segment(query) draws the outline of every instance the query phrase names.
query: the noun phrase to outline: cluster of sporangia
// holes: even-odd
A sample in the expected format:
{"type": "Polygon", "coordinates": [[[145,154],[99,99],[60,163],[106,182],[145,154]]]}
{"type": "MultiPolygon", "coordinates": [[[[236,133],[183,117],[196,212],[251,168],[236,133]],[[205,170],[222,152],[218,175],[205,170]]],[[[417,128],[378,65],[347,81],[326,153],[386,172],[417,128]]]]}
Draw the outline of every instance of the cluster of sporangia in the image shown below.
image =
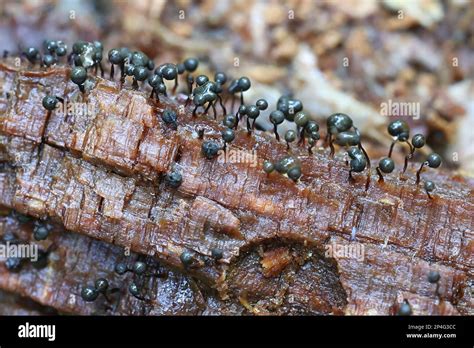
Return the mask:
{"type": "MultiPolygon", "coordinates": [[[[216,106],[218,102],[224,114],[222,137],[223,145],[214,140],[205,140],[202,144],[202,154],[208,159],[214,159],[222,147],[225,152],[227,144],[233,142],[239,122],[246,117],[246,128],[250,135],[261,112],[269,107],[267,100],[260,99],[253,105],[245,105],[243,93],[251,88],[251,82],[247,77],[233,78],[225,89],[228,79],[225,73],[219,72],[215,74],[213,82],[206,75],[199,75],[194,78],[192,74],[198,67],[198,60],[190,57],[179,64],[166,63],[159,66],[152,72],[155,67],[154,62],[142,52],[123,47],[111,49],[108,53],[108,59],[111,65],[110,78],[114,78],[115,65],[120,68],[120,81],[123,86],[126,76],[132,77],[132,88],[139,89],[139,83],[147,80],[152,90],[150,97],[159,100],[160,95],[167,95],[166,81],[174,81],[173,94],[177,89],[179,76],[186,73],[187,90],[188,96],[186,106],[192,101],[194,105],[193,117],[199,108],[204,108],[205,115],[212,106],[214,118],[217,118],[216,106]],[[227,113],[223,99],[228,96],[232,99],[231,113],[227,113]],[[240,105],[234,115],[235,96],[240,92],[240,105]]],[[[334,143],[345,148],[349,157],[349,180],[353,180],[352,173],[360,173],[367,169],[366,191],[370,183],[370,160],[362,145],[360,131],[353,125],[353,121],[347,114],[335,113],[328,117],[325,143],[330,147],[330,156],[333,157],[335,152],[334,143]]],[[[269,118],[274,127],[275,138],[279,141],[278,126],[285,121],[295,123],[296,131],[291,129],[285,132],[284,138],[289,151],[290,144],[298,140],[297,145],[304,146],[307,140],[309,154],[312,154],[312,149],[320,138],[319,126],[303,108],[302,102],[289,96],[281,96],[278,101],[275,110],[271,112],[269,118]]],[[[84,94],[88,69],[100,70],[103,77],[102,57],[103,47],[99,41],[89,42],[79,41],[74,44],[67,60],[73,66],[70,77],[72,81],[79,86],[80,91],[84,94]]],[[[413,158],[415,150],[425,146],[425,137],[416,133],[409,142],[409,126],[405,121],[397,120],[389,123],[388,132],[393,138],[388,155],[380,160],[376,170],[379,176],[379,183],[384,181],[383,174],[392,173],[396,166],[391,156],[395,143],[405,143],[409,148],[401,174],[405,173],[409,159],[413,158]]],[[[40,60],[42,66],[48,67],[56,63],[67,54],[67,47],[63,42],[47,40],[43,44],[44,53],[42,57],[36,48],[28,48],[24,54],[33,65],[40,60]]],[[[297,157],[289,155],[276,162],[264,161],[263,169],[268,175],[274,171],[284,174],[296,182],[301,178],[301,163],[297,157]]],[[[436,168],[441,165],[441,156],[432,152],[421,165],[416,174],[416,184],[419,184],[421,172],[425,166],[436,168]]],[[[177,127],[177,113],[170,109],[165,109],[161,116],[163,121],[175,130],[177,127]]],[[[83,295],[84,299],[95,299],[101,293],[105,293],[103,280],[99,286],[85,288],[83,295]]],[[[175,167],[166,176],[167,183],[174,188],[180,187],[182,176],[175,167]]],[[[47,95],[43,100],[43,105],[50,113],[63,100],[59,97],[47,95]]],[[[189,267],[194,261],[192,254],[185,252],[180,256],[184,266],[189,267]]],[[[432,181],[425,181],[424,187],[429,197],[435,186],[432,181]]],[[[131,283],[129,290],[135,297],[142,298],[135,283],[131,283]]],[[[213,257],[217,260],[223,257],[221,250],[214,250],[213,257]]],[[[203,139],[203,131],[198,135],[203,139]]]]}
{"type": "MultiPolygon", "coordinates": [[[[30,262],[35,268],[40,269],[46,267],[50,253],[54,248],[54,244],[51,244],[49,248],[46,250],[39,249],[36,261],[32,261],[28,258],[16,257],[6,257],[5,264],[6,269],[11,272],[19,272],[25,263],[30,262]]],[[[45,221],[35,220],[33,230],[33,236],[36,241],[41,241],[46,239],[53,227],[45,221]]],[[[26,242],[20,240],[12,233],[6,233],[1,239],[2,242],[12,244],[25,244],[26,242]]],[[[10,215],[21,224],[26,224],[31,223],[33,219],[31,217],[12,211],[10,215]]]]}

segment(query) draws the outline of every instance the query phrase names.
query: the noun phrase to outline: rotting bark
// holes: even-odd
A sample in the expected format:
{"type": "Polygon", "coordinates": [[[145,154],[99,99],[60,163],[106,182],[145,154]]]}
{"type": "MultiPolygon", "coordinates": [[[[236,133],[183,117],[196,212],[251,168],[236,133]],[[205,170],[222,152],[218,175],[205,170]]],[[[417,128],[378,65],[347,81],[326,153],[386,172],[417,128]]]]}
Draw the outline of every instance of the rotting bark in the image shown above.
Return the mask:
{"type": "MultiPolygon", "coordinates": [[[[440,173],[423,175],[436,180],[438,188],[434,200],[429,200],[421,188],[414,186],[413,171],[403,180],[394,175],[387,175],[384,184],[378,183],[374,174],[369,191],[364,190],[365,177],[359,175],[354,183],[347,182],[347,169],[343,161],[329,159],[323,150],[310,157],[303,149],[292,148],[292,153],[301,159],[303,176],[297,184],[276,173],[267,176],[261,168],[264,159],[275,161],[287,155],[286,146],[267,134],[257,131],[251,136],[240,130],[230,148],[248,153],[256,150],[258,163],[235,163],[204,159],[200,151],[201,140],[196,137],[198,130],[205,129],[205,139],[219,139],[221,126],[204,117],[193,117],[187,109],[179,109],[180,102],[161,97],[161,105],[146,98],[145,93],[118,88],[116,83],[97,78],[95,88],[86,96],[99,112],[92,118],[53,113],[46,124],[46,112],[39,103],[46,92],[74,100],[78,95],[76,88],[66,81],[66,71],[62,68],[45,73],[17,72],[2,65],[0,78],[4,83],[5,89],[22,91],[21,98],[0,99],[0,128],[3,134],[16,137],[3,138],[8,163],[14,167],[11,175],[2,175],[2,197],[19,211],[37,216],[49,216],[64,224],[68,229],[123,246],[131,246],[134,251],[155,256],[169,265],[183,269],[178,256],[184,249],[196,252],[197,267],[187,271],[221,290],[225,298],[228,284],[223,282],[227,269],[242,253],[267,240],[283,239],[291,243],[302,243],[323,249],[331,236],[349,237],[354,231],[358,241],[375,246],[388,245],[394,252],[417,262],[431,262],[459,271],[472,278],[474,246],[473,222],[474,204],[472,186],[462,178],[440,173]],[[173,164],[182,172],[183,182],[177,191],[171,190],[160,179],[159,173],[167,172],[173,164]],[[158,116],[166,106],[178,111],[178,131],[168,129],[158,116]],[[216,246],[224,250],[224,258],[221,263],[210,262],[211,248],[216,246]],[[204,211],[195,210],[192,206],[207,207],[204,211]],[[207,211],[214,211],[217,215],[209,217],[207,211]],[[57,171],[53,178],[49,174],[50,170],[57,171]],[[219,219],[222,213],[229,219],[219,219]]],[[[466,279],[461,288],[468,288],[470,281],[466,279]]]]}

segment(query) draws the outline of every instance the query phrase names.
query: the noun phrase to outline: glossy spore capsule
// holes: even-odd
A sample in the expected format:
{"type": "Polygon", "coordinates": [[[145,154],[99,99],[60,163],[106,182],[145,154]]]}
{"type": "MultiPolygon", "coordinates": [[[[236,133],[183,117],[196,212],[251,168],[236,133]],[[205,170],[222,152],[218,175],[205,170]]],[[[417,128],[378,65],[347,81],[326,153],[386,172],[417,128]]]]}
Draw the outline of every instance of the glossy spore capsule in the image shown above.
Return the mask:
{"type": "Polygon", "coordinates": [[[263,169],[265,173],[269,174],[274,171],[275,167],[271,161],[265,160],[263,163],[263,169]]]}
{"type": "Polygon", "coordinates": [[[203,142],[201,149],[204,156],[208,159],[212,159],[217,156],[218,152],[219,152],[220,148],[219,144],[214,141],[208,140],[203,142]]]}
{"type": "Polygon", "coordinates": [[[87,302],[92,302],[96,300],[99,294],[99,292],[94,288],[96,287],[87,286],[82,289],[81,294],[82,299],[87,302]]]}

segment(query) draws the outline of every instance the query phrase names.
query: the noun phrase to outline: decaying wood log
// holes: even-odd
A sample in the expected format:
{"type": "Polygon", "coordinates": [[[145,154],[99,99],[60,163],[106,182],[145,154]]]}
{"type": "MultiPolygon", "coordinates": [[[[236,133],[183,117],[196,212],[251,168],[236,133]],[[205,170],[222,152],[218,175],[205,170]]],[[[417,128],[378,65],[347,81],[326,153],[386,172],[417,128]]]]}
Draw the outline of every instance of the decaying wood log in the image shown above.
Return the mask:
{"type": "MultiPolygon", "coordinates": [[[[439,270],[445,291],[441,297],[465,313],[472,313],[473,302],[469,287],[473,280],[474,252],[474,197],[471,184],[462,178],[443,173],[426,172],[422,176],[435,180],[438,188],[433,199],[429,199],[423,190],[415,185],[413,170],[403,178],[388,174],[383,184],[373,175],[369,189],[365,190],[365,177],[359,174],[354,182],[347,181],[348,170],[343,160],[329,158],[324,149],[310,156],[303,148],[292,147],[291,153],[301,161],[303,175],[297,184],[278,173],[265,174],[262,169],[263,159],[276,161],[288,155],[285,144],[277,142],[271,135],[257,131],[250,135],[241,129],[227,151],[256,155],[255,161],[234,161],[221,157],[210,160],[202,156],[199,132],[204,130],[204,139],[220,140],[221,125],[205,117],[193,117],[179,96],[176,100],[160,97],[160,103],[149,99],[144,92],[120,89],[118,83],[96,78],[94,88],[84,96],[67,79],[67,69],[59,68],[43,72],[20,71],[3,64],[0,68],[0,80],[10,97],[0,97],[0,122],[2,158],[5,164],[0,177],[1,203],[29,215],[52,218],[70,230],[117,245],[129,247],[137,253],[154,256],[168,266],[184,271],[220,291],[222,298],[237,296],[251,311],[260,312],[258,301],[269,294],[264,291],[266,280],[275,281],[288,267],[281,266],[281,252],[257,254],[258,247],[272,247],[306,246],[321,253],[316,261],[337,266],[325,291],[312,299],[323,300],[315,306],[324,312],[368,313],[390,314],[399,299],[414,295],[420,313],[442,312],[429,294],[423,276],[431,267],[439,270]],[[69,101],[86,102],[93,113],[84,115],[53,111],[49,117],[41,105],[41,99],[46,93],[60,96],[69,101]],[[371,258],[364,261],[335,257],[325,258],[324,251],[334,238],[341,244],[355,238],[371,258]],[[159,117],[166,107],[178,112],[178,130],[167,126],[159,117]],[[184,178],[178,189],[170,188],[161,176],[172,170],[178,170],[184,178]],[[233,272],[237,264],[249,262],[248,290],[233,272]],[[379,265],[378,282],[365,287],[373,263],[379,265]],[[179,256],[186,251],[191,251],[195,260],[191,267],[184,267],[179,256]],[[346,300],[329,299],[327,293],[337,288],[344,289],[346,300]],[[269,265],[268,255],[275,255],[276,272],[262,272],[262,266],[269,265]],[[223,258],[217,262],[211,255],[215,247],[223,251],[223,258]],[[404,270],[395,267],[393,262],[408,262],[413,266],[404,270]],[[406,285],[414,281],[413,273],[420,285],[406,285]],[[253,287],[258,277],[261,286],[253,287]]],[[[275,284],[267,283],[275,298],[284,298],[275,293],[275,284]]],[[[316,271],[314,276],[321,280],[324,276],[316,271]]],[[[310,298],[301,306],[312,306],[310,298]]],[[[306,282],[295,276],[294,283],[306,282]]],[[[297,258],[305,268],[305,258],[297,258]]],[[[285,283],[281,291],[286,294],[285,283]]]]}

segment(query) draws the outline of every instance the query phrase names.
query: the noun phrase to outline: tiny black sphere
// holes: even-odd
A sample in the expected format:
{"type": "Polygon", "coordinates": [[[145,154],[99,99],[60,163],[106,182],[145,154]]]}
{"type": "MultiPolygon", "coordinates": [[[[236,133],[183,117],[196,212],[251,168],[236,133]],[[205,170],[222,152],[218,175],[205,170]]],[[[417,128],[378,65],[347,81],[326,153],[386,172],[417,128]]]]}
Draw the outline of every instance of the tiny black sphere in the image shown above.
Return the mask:
{"type": "Polygon", "coordinates": [[[440,276],[441,277],[439,272],[434,270],[430,270],[430,271],[427,278],[429,282],[433,284],[438,282],[440,280],[440,276]]]}
{"type": "Polygon", "coordinates": [[[214,77],[214,81],[222,85],[226,83],[227,79],[227,77],[225,73],[221,72],[217,72],[214,77]]]}
{"type": "Polygon", "coordinates": [[[211,248],[211,255],[214,259],[219,260],[223,258],[223,253],[222,249],[217,248],[213,248],[212,250],[211,248]]]}
{"type": "Polygon", "coordinates": [[[104,278],[100,278],[95,281],[95,288],[98,292],[103,293],[107,290],[109,286],[109,282],[105,279],[104,278]]]}
{"type": "Polygon", "coordinates": [[[136,283],[134,282],[133,282],[129,285],[128,289],[131,294],[136,297],[140,295],[140,291],[136,283]]]}
{"type": "Polygon", "coordinates": [[[241,77],[238,81],[238,86],[241,92],[242,91],[246,91],[251,87],[251,83],[249,79],[246,77],[241,77]]]}
{"type": "Polygon", "coordinates": [[[401,140],[407,140],[410,129],[408,125],[405,121],[401,120],[395,120],[390,123],[387,128],[388,131],[391,136],[397,137],[401,140]],[[402,139],[399,138],[404,138],[402,139]]]}
{"type": "Polygon", "coordinates": [[[44,240],[48,237],[49,233],[49,229],[46,226],[42,225],[38,225],[34,227],[33,234],[34,237],[36,241],[44,240]]]}
{"type": "Polygon", "coordinates": [[[301,168],[298,166],[294,166],[288,170],[287,174],[289,178],[296,182],[301,176],[301,168]]]}
{"type": "Polygon", "coordinates": [[[412,139],[412,145],[416,148],[422,148],[425,144],[425,137],[421,134],[415,134],[412,139]]]}
{"type": "Polygon", "coordinates": [[[147,68],[146,68],[143,66],[136,66],[133,73],[136,80],[141,81],[147,80],[148,74],[147,68]]]}
{"type": "Polygon", "coordinates": [[[237,124],[237,120],[236,116],[232,114],[229,114],[224,117],[223,123],[226,127],[233,128],[237,124]]]}
{"type": "Polygon", "coordinates": [[[201,148],[202,150],[203,155],[208,159],[213,159],[218,153],[220,149],[220,147],[218,143],[214,141],[208,140],[206,141],[204,141],[201,148]]]}
{"type": "Polygon", "coordinates": [[[410,304],[406,301],[399,306],[398,313],[398,315],[403,316],[408,316],[412,314],[412,310],[410,304]]]}
{"type": "Polygon", "coordinates": [[[431,192],[435,190],[435,186],[434,182],[430,181],[425,181],[424,186],[424,187],[427,192],[431,192]]]}
{"type": "Polygon", "coordinates": [[[177,171],[173,171],[169,173],[168,172],[165,178],[167,184],[173,188],[177,188],[181,185],[182,181],[182,175],[177,171]]]}
{"type": "Polygon", "coordinates": [[[262,111],[267,109],[268,107],[268,102],[264,99],[259,99],[260,100],[257,100],[256,105],[260,111],[261,109],[262,111]]]}
{"type": "Polygon", "coordinates": [[[246,113],[249,118],[254,119],[258,118],[259,114],[260,116],[260,111],[258,107],[255,105],[248,105],[246,109],[246,113]]]}
{"type": "Polygon", "coordinates": [[[87,72],[85,68],[80,66],[75,66],[77,67],[72,68],[71,73],[71,81],[78,85],[81,85],[86,81],[87,77],[87,72]]]}
{"type": "Polygon", "coordinates": [[[177,115],[175,111],[171,109],[168,108],[163,111],[162,116],[161,116],[163,121],[168,124],[176,124],[177,120],[177,115]]]}
{"type": "Polygon", "coordinates": [[[48,67],[53,66],[51,65],[55,64],[56,60],[53,55],[46,54],[44,55],[43,56],[42,61],[45,66],[48,67]]]}
{"type": "Polygon", "coordinates": [[[197,58],[187,58],[184,62],[185,69],[189,72],[194,72],[197,68],[199,64],[199,62],[197,58]]]}
{"type": "Polygon", "coordinates": [[[39,56],[39,52],[37,48],[33,47],[29,47],[26,51],[25,54],[28,60],[32,63],[36,62],[39,56]]]}
{"type": "Polygon", "coordinates": [[[99,294],[99,293],[95,288],[88,286],[84,288],[83,288],[81,292],[81,296],[84,301],[88,302],[92,302],[96,300],[99,294]]]}
{"type": "Polygon", "coordinates": [[[113,49],[112,49],[108,52],[108,56],[109,62],[116,65],[120,64],[122,60],[122,56],[120,50],[115,48],[113,49]]]}
{"type": "Polygon", "coordinates": [[[115,271],[117,274],[122,275],[126,273],[128,269],[128,267],[123,263],[117,263],[115,267],[115,271]]]}
{"type": "Polygon", "coordinates": [[[133,271],[134,273],[139,275],[144,273],[145,272],[147,267],[145,263],[140,261],[137,261],[133,266],[133,271]]]}
{"type": "Polygon", "coordinates": [[[381,171],[385,173],[389,173],[393,172],[394,168],[395,168],[395,164],[393,160],[393,159],[386,157],[384,158],[382,158],[379,162],[379,167],[381,171]]]}
{"type": "Polygon", "coordinates": [[[441,164],[441,156],[436,153],[432,153],[428,156],[427,160],[429,167],[434,168],[438,168],[441,164]]]}
{"type": "Polygon", "coordinates": [[[208,82],[209,80],[209,78],[205,75],[201,75],[197,76],[195,80],[197,85],[200,86],[201,86],[208,82]]]}
{"type": "Polygon", "coordinates": [[[51,111],[55,109],[58,101],[56,97],[47,95],[43,98],[42,103],[43,107],[47,110],[51,111]]]}
{"type": "Polygon", "coordinates": [[[306,112],[302,111],[298,112],[297,112],[294,118],[294,122],[295,122],[297,126],[303,127],[307,124],[309,120],[309,116],[306,112]]]}
{"type": "Polygon", "coordinates": [[[5,260],[5,267],[6,267],[8,271],[12,271],[15,272],[19,270],[20,270],[22,261],[22,259],[18,257],[10,257],[5,260]]]}
{"type": "Polygon", "coordinates": [[[193,260],[193,255],[189,251],[185,251],[180,255],[180,259],[184,266],[188,266],[192,264],[193,260]]]}
{"type": "Polygon", "coordinates": [[[274,171],[275,167],[274,164],[267,160],[266,159],[263,163],[263,170],[268,174],[274,171]]]}
{"type": "Polygon", "coordinates": [[[235,133],[234,130],[230,129],[231,128],[227,128],[222,131],[222,136],[223,140],[227,143],[229,143],[233,141],[235,137],[235,133]]]}
{"type": "Polygon", "coordinates": [[[288,130],[285,134],[285,141],[289,143],[290,143],[296,140],[296,136],[297,136],[295,131],[293,130],[288,130]]]}
{"type": "Polygon", "coordinates": [[[276,111],[272,111],[270,115],[270,120],[272,123],[277,125],[282,123],[285,119],[285,116],[283,112],[279,110],[274,110],[276,111]]]}

